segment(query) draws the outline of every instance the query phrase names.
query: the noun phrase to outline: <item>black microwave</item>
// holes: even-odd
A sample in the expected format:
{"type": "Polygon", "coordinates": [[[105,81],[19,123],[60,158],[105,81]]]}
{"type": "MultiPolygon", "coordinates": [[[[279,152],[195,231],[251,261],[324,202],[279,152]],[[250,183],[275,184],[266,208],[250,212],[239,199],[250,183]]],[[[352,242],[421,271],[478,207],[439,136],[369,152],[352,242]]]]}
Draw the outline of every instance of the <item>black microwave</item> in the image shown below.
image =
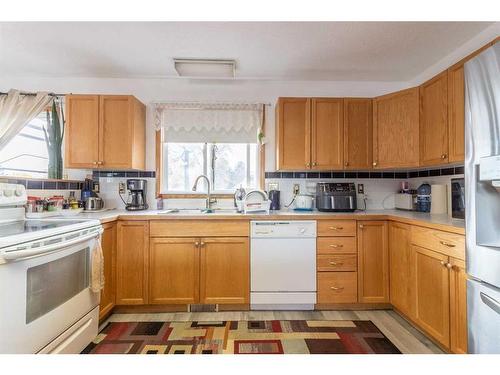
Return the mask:
{"type": "Polygon", "coordinates": [[[454,218],[461,219],[465,219],[465,187],[464,178],[456,178],[451,180],[451,194],[452,216],[454,218]]]}

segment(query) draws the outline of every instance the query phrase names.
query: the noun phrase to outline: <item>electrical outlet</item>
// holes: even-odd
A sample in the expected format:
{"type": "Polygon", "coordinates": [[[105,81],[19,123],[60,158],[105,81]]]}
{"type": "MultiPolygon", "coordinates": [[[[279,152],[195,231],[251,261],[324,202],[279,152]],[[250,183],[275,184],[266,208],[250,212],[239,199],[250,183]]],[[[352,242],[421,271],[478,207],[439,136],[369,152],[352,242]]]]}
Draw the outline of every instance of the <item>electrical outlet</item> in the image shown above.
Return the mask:
{"type": "Polygon", "coordinates": [[[300,185],[298,184],[294,184],[293,187],[293,194],[295,195],[299,194],[300,190],[300,185]]]}
{"type": "Polygon", "coordinates": [[[364,194],[364,184],[360,184],[356,185],[358,186],[358,193],[360,194],[364,194]]]}
{"type": "Polygon", "coordinates": [[[126,191],[125,184],[124,182],[119,182],[119,187],[118,185],[119,193],[120,194],[125,194],[125,189],[126,191]]]}

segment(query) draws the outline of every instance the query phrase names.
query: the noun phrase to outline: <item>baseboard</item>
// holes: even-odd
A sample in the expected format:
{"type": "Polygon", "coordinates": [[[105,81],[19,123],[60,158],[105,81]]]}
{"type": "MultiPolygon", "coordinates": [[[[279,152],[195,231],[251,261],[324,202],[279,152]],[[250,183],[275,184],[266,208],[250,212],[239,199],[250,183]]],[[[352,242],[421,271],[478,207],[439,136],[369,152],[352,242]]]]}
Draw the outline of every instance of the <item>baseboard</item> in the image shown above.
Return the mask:
{"type": "Polygon", "coordinates": [[[350,304],[344,303],[339,303],[335,304],[315,304],[315,310],[381,310],[379,309],[385,310],[392,309],[392,305],[389,303],[354,303],[350,304]]]}
{"type": "Polygon", "coordinates": [[[115,306],[112,312],[115,313],[157,313],[180,312],[189,312],[188,305],[184,304],[177,305],[123,305],[115,306]]]}

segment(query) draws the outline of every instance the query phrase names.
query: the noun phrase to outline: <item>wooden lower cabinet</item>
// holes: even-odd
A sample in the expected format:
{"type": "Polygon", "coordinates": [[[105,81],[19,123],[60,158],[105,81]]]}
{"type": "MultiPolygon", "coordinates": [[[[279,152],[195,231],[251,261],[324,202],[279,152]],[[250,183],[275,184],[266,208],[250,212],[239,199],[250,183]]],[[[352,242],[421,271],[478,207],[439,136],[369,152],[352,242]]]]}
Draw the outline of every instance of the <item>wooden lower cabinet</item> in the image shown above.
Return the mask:
{"type": "Polygon", "coordinates": [[[317,304],[354,303],[358,302],[357,287],[357,279],[358,277],[357,272],[317,272],[317,279],[318,288],[317,297],[317,304]]]}
{"type": "Polygon", "coordinates": [[[360,303],[385,303],[389,302],[389,260],[388,237],[388,223],[385,221],[359,221],[357,234],[358,244],[358,298],[360,303]]]}
{"type": "Polygon", "coordinates": [[[116,299],[115,291],[116,289],[115,285],[116,281],[115,279],[116,273],[115,274],[116,261],[116,223],[105,223],[103,226],[104,231],[102,235],[101,243],[104,261],[104,279],[105,281],[103,290],[101,291],[99,311],[99,319],[102,319],[109,314],[115,305],[115,297],[116,299]]]}
{"type": "Polygon", "coordinates": [[[247,237],[220,237],[216,238],[205,238],[201,239],[200,248],[200,303],[209,304],[245,304],[249,303],[249,242],[247,237]]]}
{"type": "Polygon", "coordinates": [[[392,222],[389,225],[389,251],[390,285],[390,301],[393,306],[408,317],[413,318],[415,314],[414,275],[413,258],[413,254],[411,246],[411,226],[407,224],[392,222]]]}
{"type": "Polygon", "coordinates": [[[116,271],[116,305],[142,305],[148,303],[148,274],[149,262],[148,258],[149,252],[149,221],[119,221],[117,225],[117,248],[116,271]]]}
{"type": "Polygon", "coordinates": [[[412,248],[414,253],[415,261],[415,292],[416,296],[415,315],[414,319],[417,324],[441,344],[449,348],[450,340],[450,287],[449,272],[447,266],[448,256],[414,245],[412,248]]]}
{"type": "Polygon", "coordinates": [[[467,341],[468,337],[467,332],[467,309],[466,286],[467,278],[465,268],[465,262],[461,260],[453,258],[450,258],[449,264],[451,265],[450,272],[450,348],[453,353],[463,354],[467,353],[467,341]]]}
{"type": "Polygon", "coordinates": [[[191,238],[152,238],[150,242],[149,257],[150,262],[149,269],[149,304],[188,304],[197,303],[199,299],[199,239],[191,238]]]}

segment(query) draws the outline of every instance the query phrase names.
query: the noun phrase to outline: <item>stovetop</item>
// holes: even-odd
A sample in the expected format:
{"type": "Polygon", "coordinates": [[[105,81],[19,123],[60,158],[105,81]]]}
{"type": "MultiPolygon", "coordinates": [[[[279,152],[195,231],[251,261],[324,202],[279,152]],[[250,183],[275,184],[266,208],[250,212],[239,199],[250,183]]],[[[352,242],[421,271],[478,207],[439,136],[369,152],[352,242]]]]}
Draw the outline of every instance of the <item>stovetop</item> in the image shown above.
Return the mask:
{"type": "Polygon", "coordinates": [[[0,237],[4,237],[22,234],[27,233],[33,233],[45,230],[53,229],[71,225],[75,224],[79,224],[87,220],[23,220],[21,221],[16,221],[8,223],[0,224],[0,237]]]}

